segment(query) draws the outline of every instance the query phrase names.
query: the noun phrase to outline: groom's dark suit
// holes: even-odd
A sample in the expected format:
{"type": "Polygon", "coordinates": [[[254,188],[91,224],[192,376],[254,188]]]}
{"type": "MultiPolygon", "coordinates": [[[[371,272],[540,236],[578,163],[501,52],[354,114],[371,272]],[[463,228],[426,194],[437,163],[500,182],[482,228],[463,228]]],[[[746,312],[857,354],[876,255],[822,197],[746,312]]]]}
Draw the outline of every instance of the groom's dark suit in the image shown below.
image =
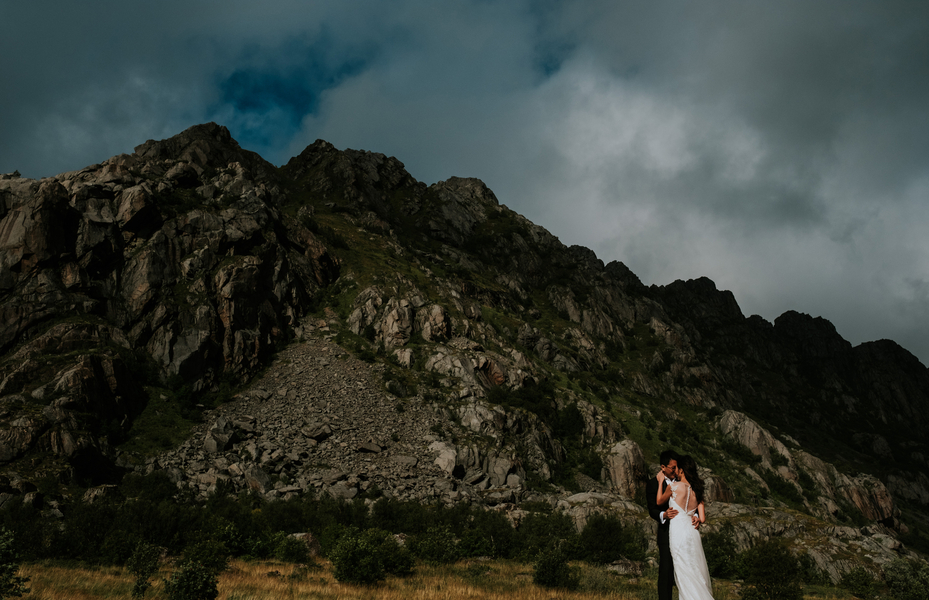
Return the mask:
{"type": "MultiPolygon", "coordinates": [[[[657,542],[659,550],[658,600],[671,600],[674,581],[673,562],[669,545],[669,519],[665,519],[665,523],[661,523],[660,514],[668,509],[668,502],[658,505],[656,501],[658,489],[658,481],[654,477],[649,479],[646,488],[646,496],[650,516],[658,522],[657,542]]],[[[662,483],[662,493],[666,488],[667,483],[662,483]]]]}

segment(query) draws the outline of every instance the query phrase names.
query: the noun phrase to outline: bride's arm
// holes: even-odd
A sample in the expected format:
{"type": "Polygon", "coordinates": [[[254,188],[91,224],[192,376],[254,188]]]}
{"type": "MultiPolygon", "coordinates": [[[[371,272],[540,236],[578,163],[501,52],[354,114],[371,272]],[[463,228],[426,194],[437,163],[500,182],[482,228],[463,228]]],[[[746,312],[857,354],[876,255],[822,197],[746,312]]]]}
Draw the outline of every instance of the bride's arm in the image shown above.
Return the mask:
{"type": "Polygon", "coordinates": [[[704,502],[700,502],[697,507],[697,511],[695,516],[698,518],[700,524],[704,523],[706,519],[704,502]]]}
{"type": "Polygon", "coordinates": [[[668,501],[671,495],[672,491],[670,485],[667,486],[663,494],[661,490],[664,477],[663,473],[660,471],[656,474],[656,478],[658,481],[658,486],[656,502],[660,505],[668,501]]]}

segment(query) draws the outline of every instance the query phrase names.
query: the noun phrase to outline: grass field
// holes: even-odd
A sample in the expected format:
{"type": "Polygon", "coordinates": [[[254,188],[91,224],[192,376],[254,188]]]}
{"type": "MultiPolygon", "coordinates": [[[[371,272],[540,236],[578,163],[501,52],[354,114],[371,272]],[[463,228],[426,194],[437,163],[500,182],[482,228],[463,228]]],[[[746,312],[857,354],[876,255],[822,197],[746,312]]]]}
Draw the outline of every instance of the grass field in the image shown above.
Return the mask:
{"type": "MultiPolygon", "coordinates": [[[[345,584],[335,581],[329,564],[323,561],[311,568],[271,561],[234,561],[219,577],[219,600],[301,600],[422,600],[429,599],[468,600],[525,600],[574,599],[657,600],[654,579],[647,577],[632,579],[618,576],[604,569],[581,564],[582,576],[581,590],[575,591],[545,589],[532,583],[532,565],[506,561],[461,561],[453,566],[435,567],[419,565],[412,577],[390,578],[373,587],[345,584]]],[[[35,563],[22,566],[21,574],[30,578],[28,598],[36,600],[91,600],[130,597],[134,579],[127,570],[119,567],[93,567],[60,563],[35,563]]],[[[171,568],[167,565],[153,580],[153,586],[144,597],[151,600],[167,600],[162,579],[170,576],[171,568]]],[[[738,593],[731,582],[717,580],[714,584],[714,600],[738,600],[738,593]]],[[[839,590],[824,588],[808,591],[805,597],[826,600],[840,600],[851,596],[839,590]]]]}

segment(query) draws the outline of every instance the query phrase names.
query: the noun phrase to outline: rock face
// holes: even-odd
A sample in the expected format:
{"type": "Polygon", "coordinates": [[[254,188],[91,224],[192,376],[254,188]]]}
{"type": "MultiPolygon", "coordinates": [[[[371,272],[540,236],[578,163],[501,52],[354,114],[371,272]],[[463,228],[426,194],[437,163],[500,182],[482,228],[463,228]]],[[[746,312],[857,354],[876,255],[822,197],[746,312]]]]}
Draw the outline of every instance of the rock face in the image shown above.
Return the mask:
{"type": "Polygon", "coordinates": [[[773,324],[757,316],[743,317],[731,293],[717,290],[712,281],[704,278],[652,289],[671,319],[678,323],[697,357],[712,354],[717,358],[686,377],[697,389],[686,393],[697,402],[711,401],[719,406],[746,412],[759,412],[802,447],[816,447],[835,463],[859,454],[883,465],[881,479],[886,486],[890,481],[915,483],[900,486],[901,495],[924,511],[928,505],[922,498],[920,481],[926,476],[926,443],[920,433],[926,425],[929,403],[929,372],[913,355],[888,339],[851,346],[826,319],[789,311],[777,318],[773,324]]]}
{"type": "Polygon", "coordinates": [[[631,440],[625,440],[614,445],[610,450],[606,463],[606,468],[609,472],[610,479],[614,487],[619,494],[627,498],[634,498],[641,488],[643,480],[649,477],[644,457],[638,445],[631,440]]]}
{"type": "Polygon", "coordinates": [[[743,446],[761,459],[759,469],[765,469],[802,493],[803,489],[799,484],[802,475],[815,485],[805,492],[819,495],[816,506],[805,500],[806,507],[810,512],[827,518],[838,514],[840,504],[851,505],[867,519],[893,527],[900,514],[887,487],[877,478],[867,474],[851,476],[839,472],[835,466],[801,450],[791,451],[768,431],[744,414],[730,409],[722,414],[717,425],[724,434],[743,446]],[[780,460],[771,460],[776,456],[780,460]]]}
{"type": "Polygon", "coordinates": [[[195,391],[210,389],[221,380],[244,383],[267,363],[275,346],[288,338],[311,297],[339,275],[338,263],[310,230],[286,219],[279,210],[276,169],[255,154],[241,150],[226,129],[212,124],[192,128],[169,140],[143,143],[132,155],[120,155],[100,164],[39,182],[17,179],[0,179],[0,349],[7,351],[24,341],[0,373],[5,414],[0,454],[7,461],[37,449],[69,457],[86,450],[105,451],[106,439],[124,431],[145,404],[138,373],[130,373],[131,365],[152,361],[156,371],[151,380],[179,379],[195,391]],[[17,394],[47,408],[26,418],[17,394]],[[51,360],[77,349],[88,353],[75,359],[51,360]],[[64,319],[85,319],[83,326],[63,324],[64,319]]]}
{"type": "MultiPolygon", "coordinates": [[[[881,555],[904,552],[883,538],[906,530],[907,514],[924,514],[929,504],[928,446],[922,434],[929,411],[929,372],[911,354],[887,340],[851,347],[826,320],[788,311],[773,323],[743,315],[733,295],[704,278],[648,288],[621,262],[602,263],[590,249],[564,245],[552,234],[505,207],[480,180],[454,177],[428,187],[412,178],[399,161],[382,154],[338,149],[320,139],[279,169],[238,146],[225,128],[208,123],[85,169],[38,181],[0,175],[0,467],[17,483],[21,466],[49,458],[48,472],[69,483],[110,484],[125,472],[163,470],[177,485],[200,497],[226,488],[280,499],[313,491],[348,500],[380,493],[401,499],[477,503],[505,511],[518,523],[522,501],[560,506],[581,526],[593,512],[611,511],[651,533],[640,499],[660,444],[695,453],[710,501],[721,518],[744,524],[738,543],[826,528],[841,544],[816,556],[835,558],[854,542],[881,555]],[[234,400],[208,412],[183,445],[158,456],[137,457],[121,450],[137,419],[164,391],[195,405],[209,393],[239,388],[234,400]],[[842,523],[862,521],[877,530],[851,535],[842,523]],[[745,518],[753,509],[769,511],[770,524],[745,518]]],[[[0,486],[0,505],[12,494],[34,492],[0,486]]]]}

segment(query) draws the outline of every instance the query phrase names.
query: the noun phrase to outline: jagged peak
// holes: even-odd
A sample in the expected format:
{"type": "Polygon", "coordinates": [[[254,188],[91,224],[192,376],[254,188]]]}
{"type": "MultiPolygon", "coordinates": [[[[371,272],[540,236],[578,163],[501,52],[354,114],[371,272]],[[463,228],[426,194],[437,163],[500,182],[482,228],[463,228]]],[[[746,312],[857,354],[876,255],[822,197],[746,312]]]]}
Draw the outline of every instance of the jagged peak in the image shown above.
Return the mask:
{"type": "Polygon", "coordinates": [[[491,189],[481,179],[470,177],[457,177],[453,176],[444,181],[440,181],[432,185],[430,189],[436,192],[444,199],[453,198],[466,203],[473,201],[495,207],[499,206],[499,201],[491,189]]]}
{"type": "Polygon", "coordinates": [[[644,286],[638,276],[633,272],[621,261],[611,261],[605,265],[604,270],[610,277],[626,286],[630,286],[636,288],[643,288],[644,286]]]}
{"type": "Polygon", "coordinates": [[[275,167],[254,152],[242,149],[227,128],[214,122],[210,122],[193,126],[174,136],[163,140],[149,140],[135,148],[134,154],[144,160],[170,160],[185,161],[204,167],[223,167],[232,162],[238,162],[247,168],[266,174],[273,172],[275,167]]]}
{"type": "Polygon", "coordinates": [[[774,322],[775,333],[782,339],[792,344],[797,351],[807,356],[823,357],[828,356],[843,357],[852,350],[852,345],[839,334],[833,324],[828,320],[822,317],[813,317],[807,314],[796,311],[790,310],[777,317],[774,322]]]}
{"type": "Polygon", "coordinates": [[[400,188],[425,187],[407,172],[403,163],[394,157],[389,157],[381,153],[350,149],[340,150],[326,140],[318,139],[298,155],[290,159],[281,171],[284,176],[309,190],[326,195],[341,188],[351,188],[351,190],[337,195],[344,200],[361,201],[368,209],[372,209],[383,217],[386,209],[381,198],[383,192],[400,188]]]}
{"type": "Polygon", "coordinates": [[[881,339],[862,343],[855,347],[854,351],[857,356],[868,359],[873,362],[881,361],[901,367],[911,368],[926,371],[926,368],[916,356],[893,340],[885,339],[881,339]]]}
{"type": "Polygon", "coordinates": [[[195,125],[169,138],[162,140],[150,139],[134,148],[136,154],[143,156],[159,155],[177,148],[184,148],[199,140],[223,146],[231,146],[236,149],[240,149],[239,144],[235,141],[227,128],[214,122],[195,125]]]}
{"type": "Polygon", "coordinates": [[[322,139],[317,139],[297,155],[291,158],[283,168],[284,171],[297,180],[305,167],[317,164],[326,154],[339,153],[339,150],[331,143],[322,139]]]}
{"type": "Polygon", "coordinates": [[[744,316],[732,292],[727,290],[719,290],[714,281],[704,276],[695,279],[683,280],[677,280],[665,286],[652,286],[667,302],[677,310],[691,315],[696,318],[703,319],[712,318],[730,322],[743,320],[744,316]]]}

